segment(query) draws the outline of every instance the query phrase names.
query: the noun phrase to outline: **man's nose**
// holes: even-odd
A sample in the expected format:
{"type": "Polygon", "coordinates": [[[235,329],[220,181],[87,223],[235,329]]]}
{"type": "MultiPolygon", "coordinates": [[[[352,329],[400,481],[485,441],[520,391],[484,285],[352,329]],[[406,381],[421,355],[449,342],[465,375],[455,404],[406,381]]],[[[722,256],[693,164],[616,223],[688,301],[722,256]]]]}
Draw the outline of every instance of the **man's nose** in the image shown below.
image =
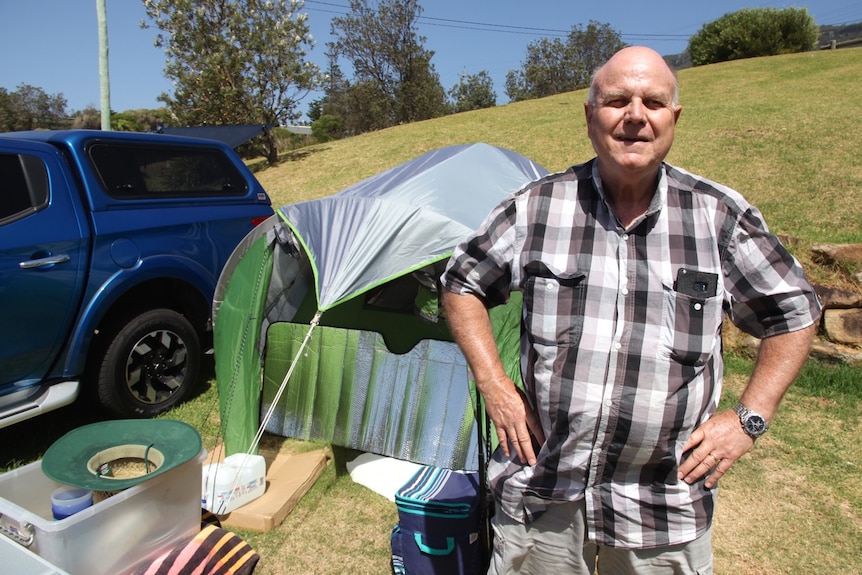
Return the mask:
{"type": "Polygon", "coordinates": [[[639,98],[632,98],[627,106],[625,117],[626,121],[634,123],[641,123],[645,121],[645,107],[639,98]]]}

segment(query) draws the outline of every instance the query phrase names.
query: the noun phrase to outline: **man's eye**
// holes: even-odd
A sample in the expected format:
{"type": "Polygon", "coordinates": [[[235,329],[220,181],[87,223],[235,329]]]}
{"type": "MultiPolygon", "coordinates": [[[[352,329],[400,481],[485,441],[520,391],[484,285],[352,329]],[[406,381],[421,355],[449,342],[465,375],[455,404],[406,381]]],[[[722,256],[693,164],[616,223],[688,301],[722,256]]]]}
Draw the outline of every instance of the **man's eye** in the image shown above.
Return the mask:
{"type": "Polygon", "coordinates": [[[605,102],[605,106],[609,107],[618,108],[625,107],[628,103],[627,99],[619,98],[614,98],[616,99],[611,99],[605,102]]]}

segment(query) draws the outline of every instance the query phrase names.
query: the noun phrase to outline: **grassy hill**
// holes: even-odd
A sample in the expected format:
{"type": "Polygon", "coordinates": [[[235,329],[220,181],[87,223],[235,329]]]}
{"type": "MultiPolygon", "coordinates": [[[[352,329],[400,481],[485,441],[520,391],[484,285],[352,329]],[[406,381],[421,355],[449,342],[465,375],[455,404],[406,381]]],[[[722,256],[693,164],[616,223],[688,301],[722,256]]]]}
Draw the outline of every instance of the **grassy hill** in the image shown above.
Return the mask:
{"type": "MultiPolygon", "coordinates": [[[[816,281],[853,289],[843,276],[813,265],[807,248],[814,243],[862,243],[862,100],[857,91],[862,72],[862,47],[737,61],[680,70],[680,98],[683,108],[669,162],[737,189],[763,212],[772,231],[801,240],[788,246],[816,281]]],[[[281,156],[284,162],[256,174],[277,206],[332,194],[358,181],[441,146],[480,141],[518,151],[555,172],[594,156],[587,134],[583,108],[586,90],[415,123],[302,149],[281,156]]]]}
{"type": "MultiPolygon", "coordinates": [[[[862,219],[858,207],[862,198],[862,156],[859,142],[862,131],[862,100],[857,93],[862,72],[862,47],[731,62],[683,70],[679,73],[682,114],[668,161],[737,189],[763,211],[773,231],[798,237],[807,243],[862,241],[862,219]]],[[[555,172],[588,159],[594,154],[587,136],[583,109],[585,90],[537,100],[522,102],[402,126],[302,149],[283,156],[284,163],[257,173],[277,206],[327,195],[434,148],[461,143],[480,141],[516,150],[555,172]]]]}

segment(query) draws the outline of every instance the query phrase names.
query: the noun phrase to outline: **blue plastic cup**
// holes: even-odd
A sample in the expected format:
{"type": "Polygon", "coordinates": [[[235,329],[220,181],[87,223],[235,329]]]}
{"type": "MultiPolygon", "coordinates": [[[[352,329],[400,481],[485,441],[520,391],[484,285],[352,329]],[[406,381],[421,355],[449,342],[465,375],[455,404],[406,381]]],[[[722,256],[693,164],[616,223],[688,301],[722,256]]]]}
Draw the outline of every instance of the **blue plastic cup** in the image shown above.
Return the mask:
{"type": "Polygon", "coordinates": [[[84,509],[93,505],[93,492],[82,488],[65,486],[54,490],[51,494],[51,500],[52,512],[54,519],[59,520],[66,518],[84,509]]]}

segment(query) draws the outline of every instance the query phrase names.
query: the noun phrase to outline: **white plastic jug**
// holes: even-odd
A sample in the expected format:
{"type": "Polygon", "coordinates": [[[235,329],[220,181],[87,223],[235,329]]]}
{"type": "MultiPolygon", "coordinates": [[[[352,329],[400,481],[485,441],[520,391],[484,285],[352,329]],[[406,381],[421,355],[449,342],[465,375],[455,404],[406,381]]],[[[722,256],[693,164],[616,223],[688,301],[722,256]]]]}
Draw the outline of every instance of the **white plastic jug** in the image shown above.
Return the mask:
{"type": "Polygon", "coordinates": [[[266,465],[263,456],[241,453],[227,456],[223,462],[209,464],[202,468],[202,507],[217,515],[223,515],[261,496],[265,490],[265,481],[266,465]]]}

